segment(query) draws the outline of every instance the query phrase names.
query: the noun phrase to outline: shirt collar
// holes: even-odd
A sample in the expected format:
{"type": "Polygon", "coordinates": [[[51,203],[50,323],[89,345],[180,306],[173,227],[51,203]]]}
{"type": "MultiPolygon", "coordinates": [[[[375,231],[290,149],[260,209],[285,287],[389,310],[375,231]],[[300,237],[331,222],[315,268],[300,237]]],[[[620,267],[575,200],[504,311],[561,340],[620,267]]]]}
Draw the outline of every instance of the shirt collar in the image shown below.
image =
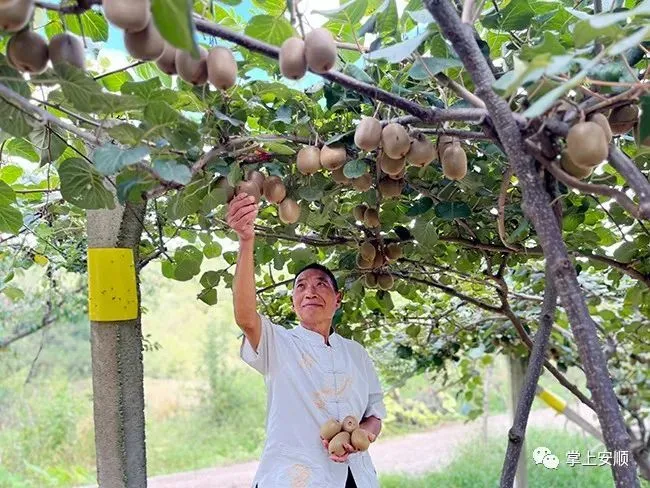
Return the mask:
{"type": "MultiPolygon", "coordinates": [[[[294,328],[294,333],[300,338],[312,344],[316,345],[327,346],[322,335],[306,328],[300,323],[298,326],[294,328]]],[[[329,343],[331,347],[336,347],[340,344],[338,335],[336,332],[332,332],[329,337],[329,343]]]]}

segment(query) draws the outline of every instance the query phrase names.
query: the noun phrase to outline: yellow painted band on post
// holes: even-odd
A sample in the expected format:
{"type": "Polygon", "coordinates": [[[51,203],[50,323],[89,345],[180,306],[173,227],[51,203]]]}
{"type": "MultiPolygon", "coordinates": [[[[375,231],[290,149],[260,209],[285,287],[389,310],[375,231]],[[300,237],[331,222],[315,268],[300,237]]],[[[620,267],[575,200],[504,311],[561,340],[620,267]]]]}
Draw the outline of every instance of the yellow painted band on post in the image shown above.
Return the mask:
{"type": "Polygon", "coordinates": [[[121,248],[89,248],[88,253],[88,294],[89,316],[91,321],[103,321],[107,322],[129,320],[137,318],[138,314],[138,303],[136,287],[136,278],[133,249],[121,248]]]}
{"type": "Polygon", "coordinates": [[[542,388],[538,395],[542,401],[561,414],[564,411],[567,405],[564,400],[553,393],[542,388]]]}

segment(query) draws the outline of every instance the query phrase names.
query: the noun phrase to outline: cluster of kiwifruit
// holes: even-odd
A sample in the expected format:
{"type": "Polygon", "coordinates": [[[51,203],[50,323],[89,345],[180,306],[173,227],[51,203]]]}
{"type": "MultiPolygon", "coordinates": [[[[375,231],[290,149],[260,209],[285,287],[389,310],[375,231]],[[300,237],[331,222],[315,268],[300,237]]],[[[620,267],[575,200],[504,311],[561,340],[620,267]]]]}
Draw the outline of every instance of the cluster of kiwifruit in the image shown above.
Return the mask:
{"type": "Polygon", "coordinates": [[[371,175],[367,173],[357,178],[348,178],[344,175],[343,170],[347,157],[345,146],[341,144],[334,144],[332,145],[325,145],[320,149],[316,146],[309,145],[300,149],[297,155],[296,165],[299,172],[304,175],[311,175],[323,168],[330,170],[334,181],[345,185],[350,184],[359,191],[367,191],[372,185],[372,179],[371,175]]]}
{"type": "Polygon", "coordinates": [[[337,50],[336,45],[331,33],[326,28],[316,28],[305,35],[304,40],[296,37],[292,37],[284,41],[280,48],[279,59],[280,70],[282,75],[290,79],[297,80],[304,76],[308,68],[312,71],[318,73],[326,73],[334,67],[337,55],[337,50]]]}
{"type": "Polygon", "coordinates": [[[320,433],[321,437],[329,442],[328,450],[330,454],[341,456],[346,454],[345,444],[350,444],[359,451],[365,451],[369,448],[370,442],[368,431],[359,427],[359,423],[356,417],[352,416],[347,416],[340,422],[333,419],[329,420],[321,426],[320,433]]]}
{"type": "MultiPolygon", "coordinates": [[[[394,282],[393,276],[389,272],[377,271],[387,264],[395,261],[402,257],[403,253],[402,249],[399,243],[392,243],[382,246],[375,242],[365,241],[358,247],[358,253],[356,257],[356,263],[358,267],[363,270],[373,270],[367,272],[364,277],[367,288],[379,288],[385,290],[392,289],[394,282]]],[[[354,208],[355,218],[361,211],[365,214],[368,209],[358,210],[362,205],[354,208]]]]}

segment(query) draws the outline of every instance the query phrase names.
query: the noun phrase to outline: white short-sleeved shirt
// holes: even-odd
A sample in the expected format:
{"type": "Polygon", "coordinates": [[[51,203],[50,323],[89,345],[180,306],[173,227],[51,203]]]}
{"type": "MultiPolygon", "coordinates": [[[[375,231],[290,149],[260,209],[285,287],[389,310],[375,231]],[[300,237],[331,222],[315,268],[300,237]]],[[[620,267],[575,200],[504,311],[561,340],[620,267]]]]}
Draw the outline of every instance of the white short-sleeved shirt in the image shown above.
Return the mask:
{"type": "Polygon", "coordinates": [[[268,318],[261,316],[262,330],[260,342],[256,352],[245,337],[240,352],[242,359],[264,376],[267,392],[266,442],[252,487],[267,488],[344,488],[349,467],[359,488],[380,488],[376,472],[368,452],[352,453],[345,463],[333,462],[322,445],[320,437],[320,426],[331,418],[341,420],[350,414],[360,420],[371,415],[383,420],[386,415],[382,390],[372,361],[362,345],[334,333],[329,336],[329,346],[324,343],[323,336],[300,326],[290,329],[272,323],[268,318]]]}

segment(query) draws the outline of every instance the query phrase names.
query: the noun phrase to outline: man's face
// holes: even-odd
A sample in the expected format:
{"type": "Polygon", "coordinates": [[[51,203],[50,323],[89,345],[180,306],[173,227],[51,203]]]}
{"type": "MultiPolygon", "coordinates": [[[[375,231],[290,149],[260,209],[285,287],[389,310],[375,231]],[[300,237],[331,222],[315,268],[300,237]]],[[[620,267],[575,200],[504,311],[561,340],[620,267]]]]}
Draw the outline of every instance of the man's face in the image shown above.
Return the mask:
{"type": "Polygon", "coordinates": [[[331,320],[339,306],[341,296],[340,292],[336,292],[332,283],[328,275],[323,271],[316,269],[308,269],[300,274],[296,280],[293,292],[293,306],[294,310],[302,322],[310,323],[331,320]]]}

